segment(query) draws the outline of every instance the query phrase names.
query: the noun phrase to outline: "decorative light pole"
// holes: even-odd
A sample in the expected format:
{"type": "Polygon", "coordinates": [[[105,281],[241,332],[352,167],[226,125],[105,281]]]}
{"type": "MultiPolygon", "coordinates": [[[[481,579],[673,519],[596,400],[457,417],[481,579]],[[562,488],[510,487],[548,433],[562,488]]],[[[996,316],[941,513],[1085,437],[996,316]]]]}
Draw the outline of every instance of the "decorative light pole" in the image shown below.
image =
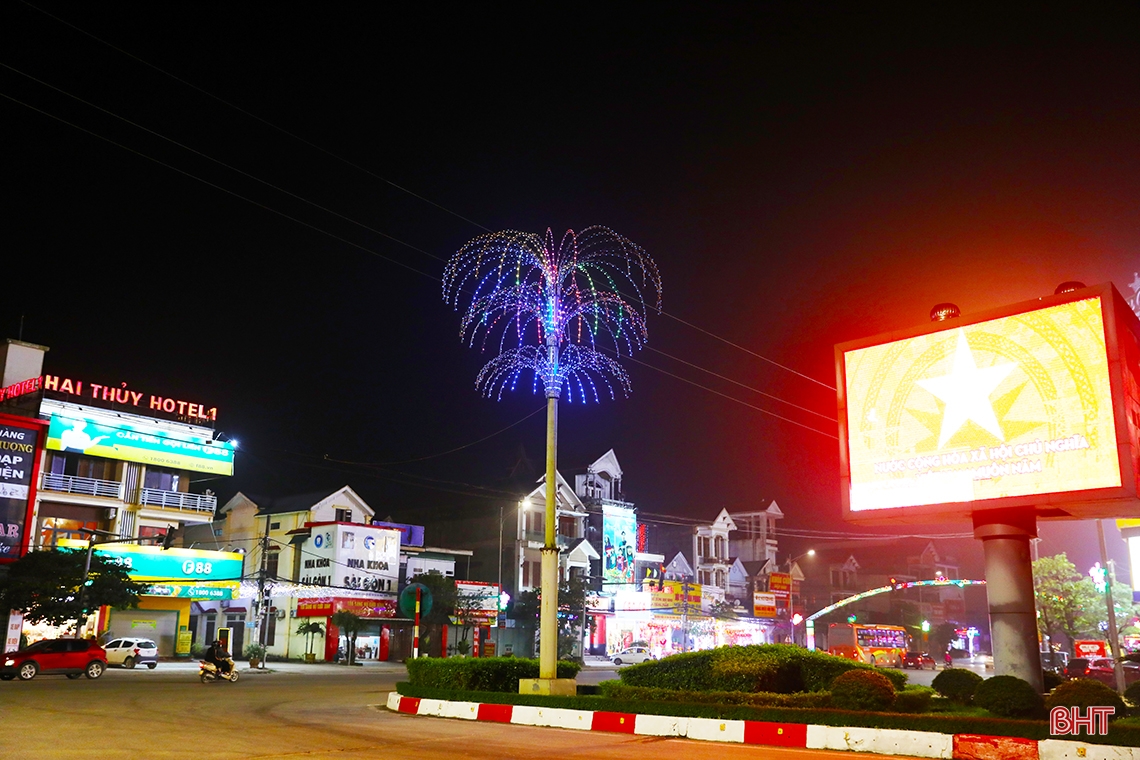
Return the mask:
{"type": "Polygon", "coordinates": [[[641,247],[607,227],[593,226],[579,232],[567,231],[557,247],[550,229],[543,235],[508,230],[482,235],[464,245],[448,262],[443,281],[443,299],[457,308],[461,297],[470,300],[461,320],[461,336],[471,345],[497,354],[479,371],[475,386],[487,397],[499,400],[505,390],[514,390],[524,370],[532,374],[532,392],[537,393],[540,381],[547,400],[547,431],[545,541],[542,549],[540,625],[540,680],[556,679],[558,563],[556,521],[558,401],[565,391],[567,401],[600,401],[599,386],[613,399],[615,384],[627,396],[631,389],[629,377],[619,363],[598,349],[601,345],[619,357],[643,346],[648,337],[646,323],[647,307],[660,309],[661,283],[656,264],[641,247]]]}

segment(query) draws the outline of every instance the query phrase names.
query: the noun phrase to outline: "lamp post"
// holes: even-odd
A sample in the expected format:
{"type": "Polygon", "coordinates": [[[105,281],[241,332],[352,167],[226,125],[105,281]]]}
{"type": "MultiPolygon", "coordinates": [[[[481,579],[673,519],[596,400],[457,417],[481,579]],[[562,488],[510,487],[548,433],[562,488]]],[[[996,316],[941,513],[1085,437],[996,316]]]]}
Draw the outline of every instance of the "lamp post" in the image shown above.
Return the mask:
{"type": "Polygon", "coordinates": [[[789,636],[791,643],[795,644],[795,627],[798,623],[793,620],[795,614],[794,607],[794,580],[790,578],[791,569],[793,564],[798,560],[807,557],[811,557],[815,556],[815,549],[810,549],[799,556],[790,557],[783,563],[786,568],[789,575],[788,604],[789,630],[789,636]]]}

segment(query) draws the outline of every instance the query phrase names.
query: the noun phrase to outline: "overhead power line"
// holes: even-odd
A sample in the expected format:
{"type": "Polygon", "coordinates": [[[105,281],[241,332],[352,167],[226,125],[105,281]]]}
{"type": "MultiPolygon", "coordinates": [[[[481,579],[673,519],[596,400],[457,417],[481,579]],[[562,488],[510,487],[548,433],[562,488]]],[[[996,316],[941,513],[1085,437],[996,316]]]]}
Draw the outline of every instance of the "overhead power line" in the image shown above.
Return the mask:
{"type": "MultiPolygon", "coordinates": [[[[25,0],[20,0],[24,5],[94,40],[171,79],[333,159],[384,183],[395,189],[434,207],[485,232],[492,232],[490,228],[422,195],[295,133],[247,110],[124,49],[60,17],[48,12],[25,0]]],[[[836,391],[835,387],[772,359],[664,310],[657,308],[658,313],[707,336],[830,391],[836,391]]]]}

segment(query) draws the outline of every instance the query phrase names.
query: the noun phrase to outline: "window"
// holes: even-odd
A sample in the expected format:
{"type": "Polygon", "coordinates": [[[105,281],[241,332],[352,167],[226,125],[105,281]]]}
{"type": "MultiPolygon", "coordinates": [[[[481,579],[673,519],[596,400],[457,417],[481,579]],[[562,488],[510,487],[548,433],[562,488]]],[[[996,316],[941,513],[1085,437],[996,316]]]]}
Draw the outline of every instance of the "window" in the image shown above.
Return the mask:
{"type": "Polygon", "coordinates": [[[176,471],[164,468],[148,467],[144,479],[144,487],[157,490],[170,491],[178,491],[180,482],[180,474],[176,471]]]}
{"type": "Polygon", "coordinates": [[[335,509],[335,521],[340,522],[353,522],[351,509],[335,509]]]}
{"type": "Polygon", "coordinates": [[[577,538],[578,536],[576,521],[573,517],[563,516],[558,517],[558,534],[570,538],[577,538]]]}
{"type": "Polygon", "coordinates": [[[275,641],[276,623],[277,620],[275,607],[271,607],[269,611],[266,633],[265,644],[267,646],[273,646],[275,641]]]}
{"type": "Polygon", "coordinates": [[[113,649],[118,648],[122,646],[121,640],[115,640],[110,642],[103,647],[106,649],[113,649]]]}
{"type": "Polygon", "coordinates": [[[270,525],[270,529],[272,530],[276,530],[280,529],[280,522],[271,522],[270,525]]]}
{"type": "Polygon", "coordinates": [[[279,552],[274,551],[268,553],[266,562],[267,576],[272,579],[278,578],[279,560],[279,552]]]}

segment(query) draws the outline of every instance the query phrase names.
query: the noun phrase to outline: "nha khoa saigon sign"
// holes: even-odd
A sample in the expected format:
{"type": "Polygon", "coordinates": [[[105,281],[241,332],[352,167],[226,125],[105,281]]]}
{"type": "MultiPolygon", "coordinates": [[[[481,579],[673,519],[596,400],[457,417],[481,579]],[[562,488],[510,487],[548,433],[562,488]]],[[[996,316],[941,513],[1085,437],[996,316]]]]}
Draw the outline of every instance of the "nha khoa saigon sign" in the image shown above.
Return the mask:
{"type": "Polygon", "coordinates": [[[1128,410],[1140,404],[1140,322],[1113,286],[1103,285],[836,346],[844,518],[866,524],[958,519],[990,509],[1032,507],[1040,519],[1075,519],[1139,515],[1140,440],[1128,410]]]}

